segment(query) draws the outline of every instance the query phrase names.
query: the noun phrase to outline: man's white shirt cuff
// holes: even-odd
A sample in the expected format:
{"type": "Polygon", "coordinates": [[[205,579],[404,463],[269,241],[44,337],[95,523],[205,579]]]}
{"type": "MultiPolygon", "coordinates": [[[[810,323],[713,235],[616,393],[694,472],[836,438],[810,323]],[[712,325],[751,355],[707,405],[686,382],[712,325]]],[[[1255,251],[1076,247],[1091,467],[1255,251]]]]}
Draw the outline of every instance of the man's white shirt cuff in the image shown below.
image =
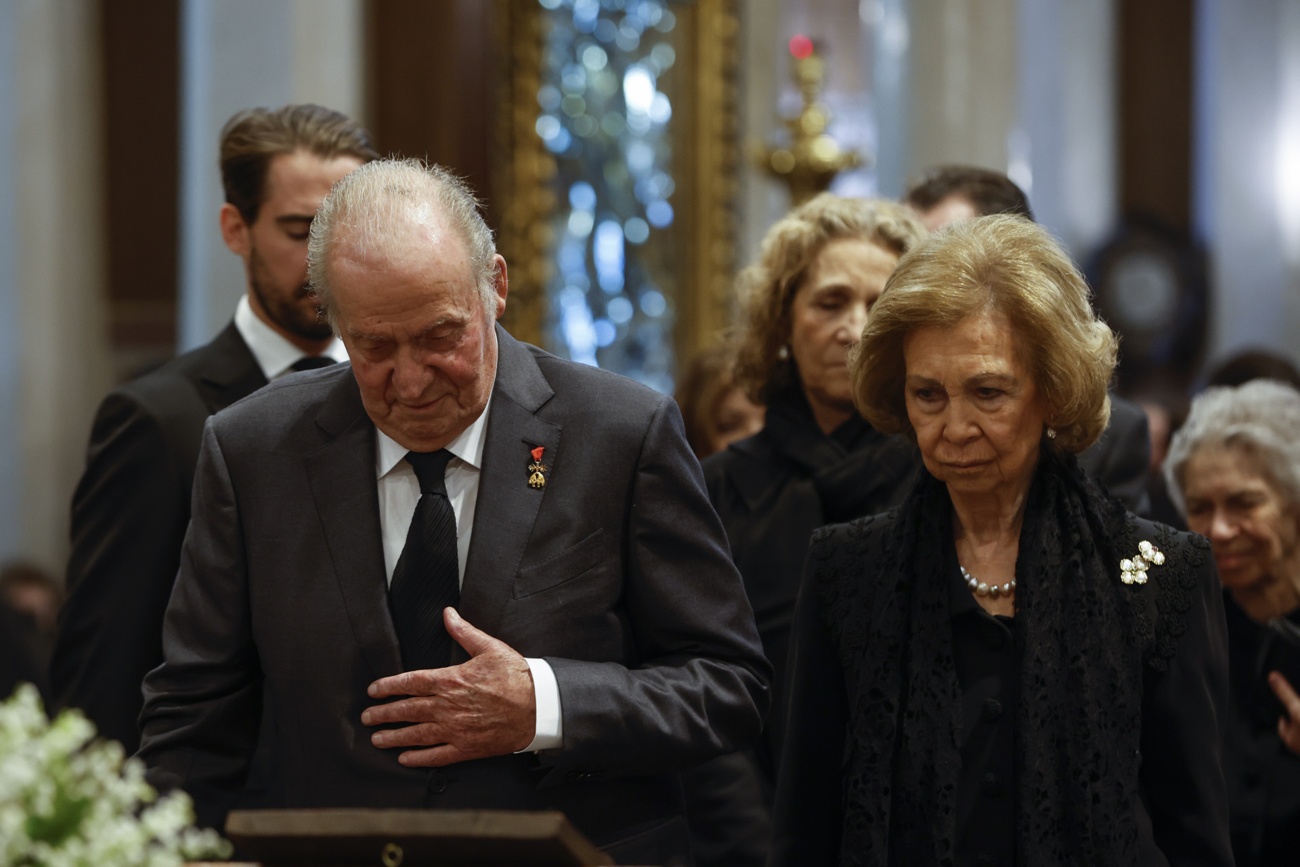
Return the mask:
{"type": "Polygon", "coordinates": [[[562,745],[562,722],[558,684],[551,666],[543,659],[525,658],[531,672],[535,691],[536,719],[535,738],[522,752],[534,752],[551,749],[559,749],[562,745]]]}

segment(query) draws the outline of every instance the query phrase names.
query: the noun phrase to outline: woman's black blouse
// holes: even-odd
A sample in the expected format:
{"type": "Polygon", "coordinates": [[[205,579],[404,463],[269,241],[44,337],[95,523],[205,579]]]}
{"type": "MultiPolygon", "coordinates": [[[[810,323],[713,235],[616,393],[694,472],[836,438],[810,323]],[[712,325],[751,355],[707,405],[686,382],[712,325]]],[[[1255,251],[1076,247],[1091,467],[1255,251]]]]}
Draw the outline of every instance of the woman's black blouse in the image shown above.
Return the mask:
{"type": "Polygon", "coordinates": [[[954,566],[952,597],[954,660],[961,697],[959,744],[963,769],[957,795],[957,864],[986,865],[1015,864],[1015,715],[1018,667],[1015,649],[1014,618],[991,615],[978,604],[954,566]]]}
{"type": "MultiPolygon", "coordinates": [[[[1216,696],[1215,685],[1204,680],[1205,656],[1224,643],[1217,577],[1210,562],[1198,582],[1198,595],[1167,671],[1149,676],[1144,688],[1140,800],[1131,805],[1137,819],[1139,864],[1145,867],[1172,865],[1230,865],[1227,806],[1219,744],[1226,696],[1216,696]]],[[[950,552],[954,660],[961,697],[957,715],[962,767],[958,781],[955,853],[958,867],[1016,864],[1017,757],[1015,728],[1018,674],[1014,619],[988,615],[961,581],[954,552],[950,552]]],[[[777,790],[770,866],[839,864],[845,807],[842,774],[848,733],[853,725],[845,674],[826,628],[827,607],[810,576],[805,576],[796,616],[791,654],[787,741],[777,790]]],[[[852,525],[830,528],[819,543],[831,553],[821,563],[829,575],[839,570],[851,582],[855,567],[835,557],[852,525]]],[[[1294,851],[1288,864],[1300,864],[1300,851],[1294,851]]],[[[1167,557],[1182,557],[1182,551],[1168,550],[1167,557]]]]}

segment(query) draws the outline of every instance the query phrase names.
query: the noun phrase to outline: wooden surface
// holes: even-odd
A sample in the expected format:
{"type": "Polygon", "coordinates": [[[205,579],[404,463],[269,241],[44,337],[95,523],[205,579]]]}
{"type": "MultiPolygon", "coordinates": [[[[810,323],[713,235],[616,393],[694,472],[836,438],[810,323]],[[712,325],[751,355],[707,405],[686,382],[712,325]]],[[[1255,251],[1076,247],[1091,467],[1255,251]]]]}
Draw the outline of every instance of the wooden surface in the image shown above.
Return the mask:
{"type": "Polygon", "coordinates": [[[359,865],[466,867],[520,865],[604,865],[613,863],[571,826],[561,812],[323,809],[303,810],[232,811],[225,832],[243,857],[255,858],[265,865],[359,865]]]}

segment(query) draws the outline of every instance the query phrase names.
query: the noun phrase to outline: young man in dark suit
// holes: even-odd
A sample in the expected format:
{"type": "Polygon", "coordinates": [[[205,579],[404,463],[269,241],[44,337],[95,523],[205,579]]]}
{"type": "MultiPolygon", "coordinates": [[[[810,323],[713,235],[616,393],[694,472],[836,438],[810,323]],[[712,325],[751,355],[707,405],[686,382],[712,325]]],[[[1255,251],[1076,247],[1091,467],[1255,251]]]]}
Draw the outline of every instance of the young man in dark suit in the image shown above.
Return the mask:
{"type": "Polygon", "coordinates": [[[208,422],[196,478],[196,510],[164,627],[165,662],[147,677],[141,754],[156,785],[184,787],[194,798],[201,822],[220,823],[237,798],[257,743],[262,708],[270,708],[269,752],[283,806],[557,809],[621,863],[690,864],[678,771],[756,737],[766,707],[769,672],[743,590],[673,400],[611,373],[563,360],[514,340],[494,322],[505,311],[508,272],[470,193],[448,173],[413,162],[375,162],[348,176],[324,202],[311,231],[311,278],[352,362],[273,385],[208,422]]]}
{"type": "Polygon", "coordinates": [[[229,325],[210,342],[113,391],[101,403],[92,430],[85,469],[72,503],[72,548],[67,577],[68,595],[50,673],[57,705],[83,708],[102,735],[121,741],[128,752],[136,750],[143,675],[161,662],[162,615],[171,592],[190,511],[191,488],[204,422],[211,415],[289,371],[345,358],[345,351],[320,316],[306,285],[306,247],[309,228],[317,207],[335,181],[377,155],[366,131],[350,118],[318,105],[292,105],[276,110],[258,109],[236,113],[221,131],[220,162],[226,201],[218,215],[224,243],[244,261],[248,289],[229,325]]]}

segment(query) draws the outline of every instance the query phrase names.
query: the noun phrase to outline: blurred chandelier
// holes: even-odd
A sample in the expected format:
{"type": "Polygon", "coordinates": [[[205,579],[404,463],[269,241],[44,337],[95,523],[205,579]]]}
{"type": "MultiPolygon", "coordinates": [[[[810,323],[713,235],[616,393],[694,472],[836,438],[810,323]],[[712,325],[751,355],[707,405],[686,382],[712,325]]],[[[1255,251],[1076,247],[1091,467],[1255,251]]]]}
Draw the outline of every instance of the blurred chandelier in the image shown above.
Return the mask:
{"type": "Polygon", "coordinates": [[[756,163],[768,174],[785,182],[790,192],[792,206],[800,204],[828,188],[839,172],[860,166],[863,161],[860,151],[843,149],[827,132],[831,116],[827,107],[819,99],[824,88],[825,64],[813,40],[803,35],[796,35],[790,39],[789,50],[793,60],[792,76],[800,92],[804,107],[798,114],[785,120],[790,140],[787,146],[759,146],[755,152],[756,163]]]}

